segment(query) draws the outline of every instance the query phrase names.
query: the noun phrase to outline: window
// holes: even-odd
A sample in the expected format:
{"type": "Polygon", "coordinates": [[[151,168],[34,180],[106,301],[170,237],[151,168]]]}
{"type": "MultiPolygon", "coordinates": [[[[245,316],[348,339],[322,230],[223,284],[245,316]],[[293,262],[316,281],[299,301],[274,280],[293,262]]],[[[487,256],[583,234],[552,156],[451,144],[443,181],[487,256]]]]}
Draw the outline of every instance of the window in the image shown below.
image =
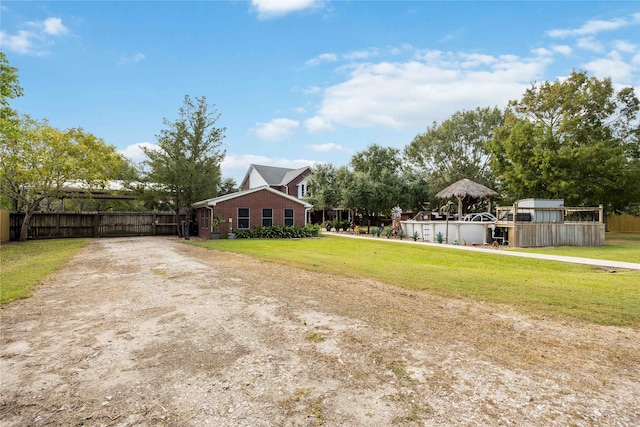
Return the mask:
{"type": "Polygon", "coordinates": [[[284,212],[284,225],[287,226],[293,226],[294,224],[294,210],[292,209],[285,209],[284,212]]]}
{"type": "Polygon", "coordinates": [[[262,226],[266,227],[274,225],[273,224],[273,209],[269,208],[264,208],[266,209],[262,209],[262,226]]]}
{"type": "Polygon", "coordinates": [[[209,210],[205,208],[202,208],[201,211],[201,228],[206,229],[210,228],[209,227],[209,218],[210,220],[209,214],[209,210]]]}
{"type": "Polygon", "coordinates": [[[238,223],[237,228],[242,229],[248,229],[250,228],[249,223],[250,225],[250,209],[248,208],[238,208],[238,223]]]}
{"type": "Polygon", "coordinates": [[[306,179],[297,184],[298,193],[298,197],[299,199],[303,199],[307,194],[308,196],[308,190],[307,183],[306,179]]]}

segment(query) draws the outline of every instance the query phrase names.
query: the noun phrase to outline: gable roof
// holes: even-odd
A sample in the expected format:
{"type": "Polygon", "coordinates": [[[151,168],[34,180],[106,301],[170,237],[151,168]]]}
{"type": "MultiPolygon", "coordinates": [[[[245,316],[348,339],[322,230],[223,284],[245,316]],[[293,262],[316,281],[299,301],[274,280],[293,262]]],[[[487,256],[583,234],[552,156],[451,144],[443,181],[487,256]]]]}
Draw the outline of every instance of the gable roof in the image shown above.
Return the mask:
{"type": "Polygon", "coordinates": [[[194,203],[191,207],[197,208],[211,206],[215,206],[219,203],[239,197],[247,195],[264,190],[268,191],[280,197],[283,197],[297,203],[302,205],[306,208],[311,208],[314,206],[306,202],[265,185],[263,186],[228,194],[214,198],[204,200],[194,203]]]}
{"type": "Polygon", "coordinates": [[[306,166],[301,168],[295,169],[277,167],[251,164],[245,177],[243,180],[242,185],[246,182],[250,175],[252,170],[255,170],[264,180],[269,186],[285,186],[291,182],[295,178],[310,168],[310,166],[306,166]]]}

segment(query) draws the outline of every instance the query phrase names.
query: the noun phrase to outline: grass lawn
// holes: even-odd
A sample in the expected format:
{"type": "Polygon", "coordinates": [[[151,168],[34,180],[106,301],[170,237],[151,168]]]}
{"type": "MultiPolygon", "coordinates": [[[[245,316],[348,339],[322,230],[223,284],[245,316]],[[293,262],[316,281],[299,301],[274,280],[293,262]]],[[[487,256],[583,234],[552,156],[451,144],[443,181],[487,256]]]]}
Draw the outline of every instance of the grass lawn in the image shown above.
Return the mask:
{"type": "Polygon", "coordinates": [[[383,240],[353,239],[327,236],[317,239],[285,240],[250,239],[220,240],[190,243],[213,249],[243,253],[265,261],[279,263],[315,271],[351,277],[367,277],[391,284],[419,290],[428,290],[447,297],[464,298],[510,305],[523,312],[539,316],[564,316],[604,325],[640,327],[640,272],[624,272],[610,273],[593,267],[540,260],[501,256],[490,253],[470,252],[430,246],[395,244],[383,240]]]}
{"type": "Polygon", "coordinates": [[[35,240],[18,243],[17,241],[0,245],[0,304],[5,304],[16,299],[29,297],[33,287],[41,283],[44,278],[66,264],[70,258],[86,245],[88,239],[60,239],[56,240],[35,240]]]}
{"type": "Polygon", "coordinates": [[[640,233],[616,233],[608,232],[605,236],[605,245],[600,247],[576,247],[566,246],[545,248],[525,249],[518,249],[518,251],[555,255],[581,257],[637,263],[640,263],[640,233]]]}

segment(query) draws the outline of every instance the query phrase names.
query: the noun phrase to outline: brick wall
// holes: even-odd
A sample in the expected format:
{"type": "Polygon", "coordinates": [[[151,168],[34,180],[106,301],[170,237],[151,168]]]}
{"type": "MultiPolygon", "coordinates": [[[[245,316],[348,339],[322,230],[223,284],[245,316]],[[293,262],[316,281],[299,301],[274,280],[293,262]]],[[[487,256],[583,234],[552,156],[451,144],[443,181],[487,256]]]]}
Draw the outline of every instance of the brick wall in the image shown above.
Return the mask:
{"type": "MultiPolygon", "coordinates": [[[[293,209],[294,213],[294,226],[305,226],[305,208],[302,204],[292,201],[266,190],[261,190],[249,194],[236,197],[226,201],[220,202],[214,207],[214,213],[223,217],[226,221],[218,228],[223,235],[229,232],[229,224],[228,219],[232,218],[233,229],[238,228],[238,220],[237,216],[239,208],[248,208],[250,211],[250,228],[252,229],[262,225],[262,208],[268,208],[273,209],[273,225],[284,225],[284,209],[293,209]]],[[[207,239],[209,236],[209,230],[203,226],[201,219],[201,209],[197,209],[199,233],[199,237],[207,239]]]]}

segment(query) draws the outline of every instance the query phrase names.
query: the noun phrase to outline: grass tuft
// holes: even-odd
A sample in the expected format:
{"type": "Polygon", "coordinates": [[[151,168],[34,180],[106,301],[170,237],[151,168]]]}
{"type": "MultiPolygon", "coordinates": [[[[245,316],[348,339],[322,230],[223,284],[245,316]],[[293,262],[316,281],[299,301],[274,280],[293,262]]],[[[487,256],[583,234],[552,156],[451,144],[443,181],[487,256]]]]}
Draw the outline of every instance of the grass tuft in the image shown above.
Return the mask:
{"type": "Polygon", "coordinates": [[[34,287],[42,282],[46,277],[66,264],[72,256],[87,244],[88,239],[57,239],[53,240],[37,240],[22,242],[13,242],[0,245],[0,304],[5,304],[14,300],[29,297],[34,287]]]}
{"type": "MultiPolygon", "coordinates": [[[[640,327],[640,271],[619,271],[614,274],[589,266],[497,255],[489,248],[486,253],[462,251],[443,247],[394,244],[386,240],[354,239],[326,236],[319,239],[302,239],[298,241],[260,239],[196,242],[191,243],[212,249],[242,253],[264,261],[325,273],[357,278],[368,278],[411,289],[429,291],[443,296],[509,305],[525,313],[540,316],[560,316],[603,325],[640,327]]],[[[640,253],[640,239],[627,239],[625,244],[635,247],[635,253],[640,253]]],[[[612,254],[618,250],[613,245],[612,254]]]]}

